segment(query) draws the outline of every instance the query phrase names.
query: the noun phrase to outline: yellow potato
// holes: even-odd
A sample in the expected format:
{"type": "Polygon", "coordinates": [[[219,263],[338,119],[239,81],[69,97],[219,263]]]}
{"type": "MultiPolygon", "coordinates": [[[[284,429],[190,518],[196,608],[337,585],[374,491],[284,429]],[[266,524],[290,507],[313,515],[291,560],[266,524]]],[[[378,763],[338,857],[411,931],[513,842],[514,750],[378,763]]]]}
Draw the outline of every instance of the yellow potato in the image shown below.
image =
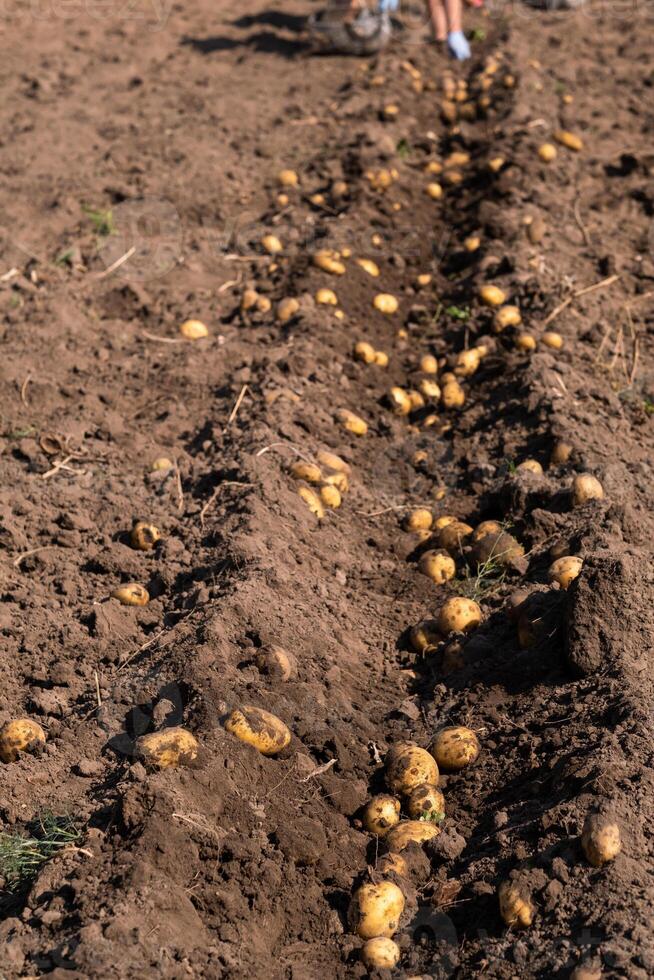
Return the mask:
{"type": "Polygon", "coordinates": [[[122,605],[141,606],[146,605],[149,601],[149,594],[146,588],[139,583],[129,583],[115,589],[111,594],[111,597],[117,599],[122,605]]]}
{"type": "Polygon", "coordinates": [[[361,952],[361,958],[365,966],[370,970],[391,970],[395,968],[399,962],[401,955],[400,947],[392,939],[385,937],[375,937],[367,941],[363,946],[361,952]]]}
{"type": "Polygon", "coordinates": [[[480,523],[475,529],[471,537],[471,542],[475,544],[488,534],[500,535],[503,531],[503,527],[498,521],[492,520],[488,520],[480,523]]]}
{"type": "Polygon", "coordinates": [[[435,531],[439,531],[458,520],[456,517],[449,515],[442,515],[435,519],[434,526],[435,531]]]}
{"type": "Polygon", "coordinates": [[[378,277],[380,273],[379,266],[372,260],[364,258],[360,258],[355,261],[364,271],[372,277],[378,277]]]}
{"type": "Polygon", "coordinates": [[[441,390],[439,385],[434,381],[430,379],[422,379],[419,386],[420,393],[426,398],[436,402],[440,400],[441,396],[441,390]]]}
{"type": "Polygon", "coordinates": [[[446,551],[431,550],[423,553],[419,560],[418,565],[420,572],[431,579],[435,583],[440,585],[444,584],[455,576],[456,572],[456,565],[454,561],[446,551]]]}
{"type": "Polygon", "coordinates": [[[389,103],[383,107],[383,114],[388,118],[392,118],[396,117],[399,113],[399,106],[393,103],[389,103]]]}
{"type": "Polygon", "coordinates": [[[583,148],[583,141],[579,136],[571,132],[564,130],[558,130],[553,133],[553,138],[559,143],[569,149],[578,152],[583,148]]]}
{"type": "Polygon", "coordinates": [[[427,163],[424,169],[424,173],[430,175],[439,175],[443,172],[443,167],[441,163],[437,161],[431,161],[427,163]]]}
{"type": "Polygon", "coordinates": [[[551,162],[557,158],[557,149],[553,144],[545,142],[538,149],[538,155],[543,162],[551,162]]]}
{"type": "Polygon", "coordinates": [[[338,300],[334,291],[328,288],[323,287],[323,288],[318,289],[315,295],[315,302],[322,305],[338,305],[338,300]]]}
{"type": "Polygon", "coordinates": [[[506,295],[504,291],[495,285],[483,285],[479,290],[479,297],[483,304],[491,307],[500,306],[506,302],[506,295]]]}
{"type": "Polygon", "coordinates": [[[382,881],[377,884],[368,883],[360,886],[354,894],[348,914],[351,929],[362,939],[372,939],[380,937],[390,938],[398,931],[405,904],[404,896],[400,888],[390,881],[382,881]]]}
{"type": "Polygon", "coordinates": [[[173,469],[175,465],[173,461],[166,457],[159,457],[154,460],[151,466],[151,472],[155,472],[160,471],[173,469]]]}
{"type": "Polygon", "coordinates": [[[465,394],[460,384],[456,381],[448,381],[442,385],[441,394],[441,400],[444,407],[448,409],[455,408],[460,408],[464,405],[465,399],[465,394]]]}
{"type": "Polygon", "coordinates": [[[496,157],[492,158],[488,161],[488,165],[489,169],[493,172],[497,172],[504,166],[505,162],[505,158],[501,156],[496,157]]]}
{"type": "Polygon", "coordinates": [[[426,354],[421,357],[419,366],[421,371],[426,374],[437,374],[438,370],[438,363],[437,358],[430,354],[426,354]]]}
{"type": "Polygon", "coordinates": [[[272,255],[277,254],[283,251],[283,245],[279,238],[272,234],[266,234],[261,240],[262,246],[267,253],[272,255]]]}
{"type": "Polygon", "coordinates": [[[426,783],[415,787],[407,797],[406,806],[409,816],[414,819],[426,818],[436,824],[441,823],[445,813],[445,799],[443,793],[436,787],[426,783]]]}
{"type": "Polygon", "coordinates": [[[498,896],[501,916],[507,926],[525,928],[532,924],[534,913],[534,909],[528,890],[512,880],[501,881],[498,891],[498,896]]]}
{"type": "Polygon", "coordinates": [[[564,346],[564,341],[562,337],[559,333],[552,331],[546,331],[541,338],[541,342],[550,349],[559,350],[564,346]]]}
{"type": "Polygon", "coordinates": [[[421,288],[422,288],[430,284],[432,280],[432,275],[428,273],[421,273],[416,278],[416,285],[421,288]]]}
{"type": "Polygon", "coordinates": [[[442,198],[443,194],[442,186],[436,182],[432,182],[427,185],[426,189],[427,195],[434,200],[439,200],[442,198]]]}
{"type": "Polygon", "coordinates": [[[415,390],[409,389],[406,393],[409,399],[412,411],[420,409],[425,406],[425,402],[423,397],[420,392],[415,390]]]}
{"type": "Polygon", "coordinates": [[[319,463],[326,468],[349,475],[351,471],[349,464],[338,455],[327,450],[320,450],[317,454],[317,458],[319,463]]]}
{"type": "Polygon", "coordinates": [[[324,483],[332,486],[339,490],[341,494],[349,492],[349,481],[346,473],[338,471],[335,472],[325,474],[324,483]]]}
{"type": "Polygon", "coordinates": [[[281,719],[261,708],[249,706],[243,706],[242,708],[233,710],[225,722],[225,729],[242,741],[252,746],[265,756],[273,756],[284,750],[291,741],[291,732],[281,719]]]}
{"type": "Polygon", "coordinates": [[[516,468],[517,471],[534,473],[539,475],[543,473],[543,466],[536,460],[532,459],[528,459],[521,462],[516,468]]]}
{"type": "Polygon", "coordinates": [[[286,207],[289,202],[289,198],[287,194],[283,193],[279,193],[276,197],[276,201],[279,207],[286,207]]]}
{"type": "Polygon", "coordinates": [[[280,185],[284,187],[297,187],[299,183],[299,179],[297,173],[291,169],[284,169],[279,172],[277,179],[280,185]]]}
{"type": "Polygon", "coordinates": [[[493,328],[496,333],[500,333],[508,327],[515,327],[520,325],[522,321],[520,311],[518,307],[514,305],[504,305],[497,310],[494,316],[493,323],[493,328]]]}
{"type": "Polygon", "coordinates": [[[396,297],[387,293],[380,293],[375,296],[373,300],[373,305],[375,309],[384,314],[392,314],[396,313],[399,307],[399,303],[396,297]]]}
{"type": "Polygon", "coordinates": [[[325,512],[322,499],[314,490],[307,486],[300,486],[298,489],[298,494],[307,505],[310,511],[320,520],[324,518],[325,512]]]}
{"type": "Polygon", "coordinates": [[[389,399],[394,412],[397,415],[403,416],[409,414],[412,410],[412,403],[409,394],[402,388],[395,386],[389,391],[389,399]]]}
{"type": "Polygon", "coordinates": [[[438,630],[436,620],[423,620],[410,629],[410,641],[413,648],[417,653],[424,654],[429,652],[434,649],[441,642],[442,638],[438,630]]]}
{"type": "Polygon", "coordinates": [[[444,636],[454,632],[466,632],[478,626],[482,618],[480,606],[473,600],[465,597],[452,597],[445,602],[441,608],[437,621],[439,630],[444,636]]]}
{"type": "Polygon", "coordinates": [[[379,366],[384,368],[388,366],[389,361],[389,357],[387,353],[383,351],[375,351],[375,359],[374,363],[379,366]]]}
{"type": "Polygon", "coordinates": [[[256,305],[257,310],[261,313],[268,313],[272,306],[271,300],[266,296],[259,296],[257,300],[256,305]]]}
{"type": "Polygon", "coordinates": [[[481,240],[479,236],[468,236],[464,241],[464,246],[465,250],[472,253],[479,249],[481,244],[481,240]]]}
{"type": "Polygon", "coordinates": [[[485,534],[474,543],[473,555],[479,566],[483,565],[493,560],[497,565],[509,567],[524,555],[524,548],[513,535],[502,530],[498,533],[485,534]]]}
{"type": "Polygon", "coordinates": [[[256,306],[259,296],[256,290],[248,288],[243,291],[240,305],[241,311],[246,312],[256,306]]]}
{"type": "Polygon", "coordinates": [[[424,508],[417,508],[409,513],[405,520],[405,526],[407,530],[413,532],[430,528],[433,521],[433,517],[430,511],[424,508]]]}
{"type": "Polygon", "coordinates": [[[191,733],[180,727],[171,727],[160,731],[144,735],[137,740],[136,745],[137,754],[147,767],[161,769],[172,768],[192,763],[197,757],[199,748],[197,740],[191,733]]]}
{"type": "Polygon", "coordinates": [[[392,792],[407,795],[415,786],[425,783],[437,785],[439,780],[439,771],[434,758],[428,751],[412,743],[405,742],[393,745],[386,755],[385,763],[386,769],[386,782],[392,792]]]}
{"type": "Polygon", "coordinates": [[[550,457],[550,464],[556,466],[565,465],[569,460],[573,450],[573,447],[567,443],[559,439],[553,446],[550,457]]]}
{"type": "Polygon", "coordinates": [[[342,499],[341,494],[337,486],[327,483],[325,483],[320,489],[320,497],[323,504],[330,509],[338,509],[341,505],[342,499]]]}
{"type": "Polygon", "coordinates": [[[383,838],[400,820],[401,803],[398,799],[388,794],[379,794],[371,799],[365,808],[362,821],[365,829],[370,833],[383,838]]]}
{"type": "Polygon", "coordinates": [[[299,460],[291,464],[289,471],[293,479],[300,480],[314,484],[322,483],[323,477],[320,467],[313,463],[302,460],[299,460]]]}
{"type": "Polygon", "coordinates": [[[24,718],[10,721],[5,723],[0,730],[0,760],[4,763],[9,763],[17,761],[21,753],[36,753],[42,749],[46,741],[45,733],[40,725],[30,719],[24,718]]]}
{"type": "MultiPolygon", "coordinates": [[[[451,185],[455,185],[460,184],[463,180],[463,174],[458,170],[451,169],[445,172],[443,178],[447,183],[451,185]]],[[[459,110],[460,114],[462,112],[463,106],[459,110]]]]}
{"type": "Polygon", "coordinates": [[[329,249],[324,249],[315,253],[312,260],[314,265],[322,270],[331,274],[342,275],[346,272],[346,267],[339,259],[337,253],[329,249]]]}
{"type": "Polygon", "coordinates": [[[355,359],[366,364],[371,364],[375,362],[376,352],[373,346],[369,342],[361,341],[355,344],[354,351],[354,355],[355,359]]]}
{"type": "Polygon", "coordinates": [[[297,673],[297,665],[296,658],[281,647],[273,644],[261,648],[256,655],[256,663],[259,671],[271,677],[285,681],[289,680],[297,673]]]}
{"type": "Polygon", "coordinates": [[[604,495],[603,487],[598,479],[589,473],[575,475],[572,485],[572,500],[574,506],[580,506],[591,500],[602,499],[604,495]]]}
{"type": "Polygon", "coordinates": [[[388,853],[379,858],[375,870],[382,875],[387,875],[393,873],[401,877],[406,877],[408,874],[408,866],[406,860],[402,855],[395,853],[388,853]]]}
{"type": "Polygon", "coordinates": [[[278,321],[282,323],[285,323],[292,319],[298,312],[300,308],[299,301],[293,297],[288,297],[281,300],[277,306],[276,316],[278,321]]]}
{"type": "Polygon", "coordinates": [[[589,863],[595,867],[601,867],[615,858],[621,850],[621,838],[619,826],[607,817],[599,814],[589,814],[584,823],[581,840],[583,851],[589,863]]]}
{"type": "Polygon", "coordinates": [[[185,339],[194,340],[205,338],[210,334],[205,324],[198,320],[191,319],[183,322],[180,327],[180,332],[185,339]]]}
{"type": "Polygon", "coordinates": [[[439,835],[440,829],[438,824],[429,820],[401,820],[398,825],[390,831],[386,838],[386,844],[390,852],[400,852],[413,843],[421,844],[439,835]]]}
{"type": "Polygon", "coordinates": [[[506,74],[503,79],[503,85],[507,88],[511,88],[515,86],[515,77],[510,74],[506,74]]]}
{"type": "Polygon", "coordinates": [[[368,430],[368,426],[366,422],[354,413],[346,409],[342,409],[337,412],[336,417],[339,423],[348,431],[358,436],[362,436],[366,434],[368,430]]]}
{"type": "Polygon", "coordinates": [[[551,582],[557,582],[563,589],[567,589],[573,580],[577,578],[580,573],[583,564],[583,560],[576,556],[564,556],[554,561],[550,566],[548,572],[548,577],[551,582]]]}
{"type": "Polygon", "coordinates": [[[443,729],[437,733],[432,742],[429,749],[436,760],[440,770],[448,772],[456,772],[466,767],[476,760],[480,751],[480,745],[475,732],[468,728],[461,726],[452,726],[443,729]]]}
{"type": "Polygon", "coordinates": [[[130,543],[133,548],[144,551],[152,549],[157,542],[161,537],[159,530],[156,526],[145,521],[135,521],[130,532],[130,543]]]}
{"type": "Polygon", "coordinates": [[[475,373],[479,366],[481,358],[479,352],[476,348],[461,351],[457,356],[454,371],[455,375],[459,377],[468,377],[475,373]]]}
{"type": "Polygon", "coordinates": [[[537,346],[537,341],[530,333],[520,333],[515,340],[515,345],[518,350],[525,352],[529,352],[535,350],[537,346]]]}
{"type": "Polygon", "coordinates": [[[465,522],[455,520],[441,528],[438,534],[438,544],[447,551],[459,554],[463,545],[473,532],[473,528],[465,522]]]}

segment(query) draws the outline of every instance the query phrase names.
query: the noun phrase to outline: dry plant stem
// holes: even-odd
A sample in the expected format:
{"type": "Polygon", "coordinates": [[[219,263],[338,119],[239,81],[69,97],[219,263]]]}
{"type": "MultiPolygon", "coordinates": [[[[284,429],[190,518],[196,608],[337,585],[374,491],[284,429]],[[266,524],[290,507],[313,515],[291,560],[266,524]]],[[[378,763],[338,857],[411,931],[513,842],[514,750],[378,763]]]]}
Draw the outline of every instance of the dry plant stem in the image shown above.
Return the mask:
{"type": "Polygon", "coordinates": [[[254,486],[254,484],[235,481],[228,481],[218,485],[215,489],[211,496],[203,506],[200,512],[199,518],[201,527],[204,527],[204,519],[208,511],[215,501],[222,490],[227,487],[237,487],[250,488],[254,486]]]}
{"type": "Polygon", "coordinates": [[[106,278],[128,261],[135,252],[136,250],[136,246],[131,246],[130,249],[117,259],[105,270],[96,276],[96,280],[101,280],[106,278]]]}
{"type": "Polygon", "coordinates": [[[248,385],[244,384],[242,387],[235,404],[231,412],[227,422],[227,426],[230,426],[232,422],[233,422],[237,415],[244,397],[248,390],[248,385]]]}
{"type": "Polygon", "coordinates": [[[45,480],[56,474],[60,470],[63,468],[67,468],[67,463],[74,459],[75,454],[70,454],[61,461],[56,463],[52,468],[45,473],[41,475],[41,479],[45,480]]]}
{"type": "Polygon", "coordinates": [[[316,461],[309,455],[308,455],[302,450],[290,443],[282,442],[277,442],[264,447],[255,454],[255,458],[262,456],[268,452],[275,449],[284,448],[288,449],[306,462],[314,463],[316,461]]]}
{"type": "Polygon", "coordinates": [[[553,310],[543,322],[543,326],[547,326],[550,323],[577,298],[599,289],[608,287],[619,279],[619,275],[613,275],[592,285],[576,291],[553,310]]]}
{"type": "Polygon", "coordinates": [[[47,550],[53,546],[42,546],[27,551],[19,555],[13,562],[14,567],[19,567],[23,560],[34,554],[38,553],[44,550],[47,550]]]}
{"type": "Polygon", "coordinates": [[[28,374],[25,379],[21,387],[20,396],[21,400],[26,406],[29,404],[27,398],[27,389],[29,384],[31,380],[31,376],[32,375],[28,374]]]}
{"type": "Polygon", "coordinates": [[[187,341],[181,338],[169,338],[157,335],[152,334],[147,331],[142,331],[141,335],[152,341],[171,344],[186,343],[187,341]]]}

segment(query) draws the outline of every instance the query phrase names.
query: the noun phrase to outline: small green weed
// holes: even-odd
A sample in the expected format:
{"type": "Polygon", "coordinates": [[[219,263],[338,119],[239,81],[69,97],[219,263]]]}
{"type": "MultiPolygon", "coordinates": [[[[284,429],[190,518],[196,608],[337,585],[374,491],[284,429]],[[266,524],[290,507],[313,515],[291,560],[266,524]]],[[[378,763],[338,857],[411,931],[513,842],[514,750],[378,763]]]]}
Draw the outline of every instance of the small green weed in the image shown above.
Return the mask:
{"type": "Polygon", "coordinates": [[[82,834],[69,817],[43,813],[30,829],[31,835],[16,831],[0,832],[0,878],[4,879],[4,887],[6,891],[13,892],[31,880],[38,872],[40,866],[63,849],[81,840],[82,834]]]}
{"type": "Polygon", "coordinates": [[[440,811],[431,810],[424,813],[419,816],[418,820],[425,822],[429,822],[433,823],[438,824],[442,823],[445,817],[444,812],[440,811]]]}
{"type": "Polygon", "coordinates": [[[451,305],[446,308],[446,313],[453,318],[464,321],[470,318],[470,310],[466,307],[459,307],[455,305],[451,305]]]}
{"type": "Polygon", "coordinates": [[[115,227],[113,215],[111,209],[105,210],[95,210],[83,204],[82,209],[93,224],[96,234],[102,237],[107,237],[115,233],[115,227]]]}

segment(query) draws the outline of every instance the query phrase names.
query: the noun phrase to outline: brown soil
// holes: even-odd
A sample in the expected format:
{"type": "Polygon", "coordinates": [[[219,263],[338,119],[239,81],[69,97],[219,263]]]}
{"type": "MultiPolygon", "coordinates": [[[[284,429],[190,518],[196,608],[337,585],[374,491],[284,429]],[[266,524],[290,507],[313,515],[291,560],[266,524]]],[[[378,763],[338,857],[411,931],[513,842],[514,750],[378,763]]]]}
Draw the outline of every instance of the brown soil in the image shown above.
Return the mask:
{"type": "Polygon", "coordinates": [[[454,128],[439,119],[444,58],[414,23],[376,62],[311,56],[301,29],[308,5],[291,0],[279,12],[259,0],[243,0],[236,15],[207,4],[13,12],[2,33],[1,478],[0,722],[27,715],[47,731],[46,750],[0,766],[2,830],[27,831],[45,812],[72,817],[83,835],[21,887],[3,890],[0,973],[6,977],[345,977],[365,974],[346,916],[352,890],[374,870],[381,851],[360,826],[360,806],[383,785],[382,755],[393,741],[412,739],[424,746],[442,724],[467,724],[478,732],[483,750],[474,766],[441,780],[448,812],[440,837],[410,855],[398,977],[567,977],[579,962],[601,963],[605,977],[653,976],[654,837],[652,488],[654,272],[654,110],[649,9],[549,14],[517,8],[507,17],[468,15],[486,33],[466,74],[475,85],[487,54],[501,52],[488,110],[454,128]],[[460,556],[457,580],[439,588],[418,572],[416,538],[401,529],[406,508],[418,505],[476,522],[505,520],[528,554],[500,575],[466,578],[467,552],[460,556]],[[421,354],[450,358],[483,337],[489,352],[466,386],[464,410],[398,418],[388,409],[388,388],[415,384],[421,354]],[[287,466],[324,448],[339,452],[353,467],[343,505],[319,523],[299,496],[287,466]],[[477,594],[485,620],[454,649],[441,645],[423,658],[411,651],[406,630],[461,590],[477,594]],[[565,338],[563,351],[517,352],[512,329],[497,337],[475,295],[483,281],[502,285],[538,339],[549,322],[565,338]],[[267,758],[224,731],[224,715],[243,703],[278,714],[293,732],[282,756],[267,758]],[[201,756],[189,766],[150,773],[136,755],[137,736],[179,724],[195,733],[201,756]],[[623,852],[603,870],[588,866],[578,841],[586,813],[611,810],[622,829],[623,852]],[[507,930],[498,915],[497,885],[514,873],[537,909],[531,929],[507,930]],[[424,165],[456,149],[472,154],[461,181],[435,203],[425,195],[424,165]],[[308,256],[327,245],[375,259],[382,273],[375,281],[350,258],[342,278],[312,267],[308,256]],[[521,647],[505,601],[520,586],[530,586],[534,644],[521,647]],[[547,566],[561,553],[583,556],[583,570],[567,593],[547,586],[547,566]],[[298,661],[290,681],[258,669],[258,652],[270,642],[284,646],[298,661]],[[583,136],[582,153],[560,147],[555,163],[541,165],[535,150],[559,126],[583,136]],[[572,509],[571,478],[584,470],[600,477],[605,499],[572,509]],[[153,551],[134,551],[127,538],[134,518],[147,518],[163,532],[153,551]],[[123,607],[108,594],[129,580],[146,584],[152,598],[145,607],[123,607]],[[353,361],[352,342],[366,338],[391,357],[387,370],[353,361]],[[249,283],[273,301],[272,313],[241,314],[240,297],[249,283]],[[274,177],[283,166],[296,168],[303,182],[280,207],[274,177]],[[368,435],[357,440],[334,422],[343,407],[369,420],[368,435]],[[400,177],[387,192],[372,191],[364,172],[394,166],[400,177]],[[177,326],[191,316],[209,324],[209,340],[181,341],[177,326]],[[275,321],[274,306],[285,296],[299,297],[300,312],[286,325],[275,321]],[[386,317],[371,308],[380,289],[400,297],[400,312],[386,317]],[[277,233],[287,247],[273,264],[258,244],[265,232],[277,233]],[[334,288],[344,320],[312,299],[319,286],[334,288]],[[565,467],[547,462],[558,438],[574,447],[565,467]],[[402,64],[409,58],[427,84],[419,93],[402,64]],[[543,476],[515,469],[526,457],[543,463],[543,476]],[[460,245],[473,232],[483,240],[474,256],[460,245]],[[165,454],[177,465],[151,474],[152,461],[165,454]],[[381,110],[391,101],[401,109],[390,121],[381,110]]]}

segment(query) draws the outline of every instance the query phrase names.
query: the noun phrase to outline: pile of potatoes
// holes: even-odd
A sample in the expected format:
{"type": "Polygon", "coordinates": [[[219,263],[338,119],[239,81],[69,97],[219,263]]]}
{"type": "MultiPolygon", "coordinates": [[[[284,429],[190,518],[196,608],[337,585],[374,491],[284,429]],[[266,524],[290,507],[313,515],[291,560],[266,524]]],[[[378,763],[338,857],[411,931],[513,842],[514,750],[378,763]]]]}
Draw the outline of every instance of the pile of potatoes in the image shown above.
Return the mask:
{"type": "Polygon", "coordinates": [[[290,465],[289,472],[292,479],[298,483],[298,494],[307,505],[310,511],[320,520],[325,519],[327,509],[336,509],[341,506],[343,495],[348,492],[351,469],[348,463],[336,454],[326,450],[320,450],[316,457],[316,462],[303,459],[297,460],[290,465]]]}

